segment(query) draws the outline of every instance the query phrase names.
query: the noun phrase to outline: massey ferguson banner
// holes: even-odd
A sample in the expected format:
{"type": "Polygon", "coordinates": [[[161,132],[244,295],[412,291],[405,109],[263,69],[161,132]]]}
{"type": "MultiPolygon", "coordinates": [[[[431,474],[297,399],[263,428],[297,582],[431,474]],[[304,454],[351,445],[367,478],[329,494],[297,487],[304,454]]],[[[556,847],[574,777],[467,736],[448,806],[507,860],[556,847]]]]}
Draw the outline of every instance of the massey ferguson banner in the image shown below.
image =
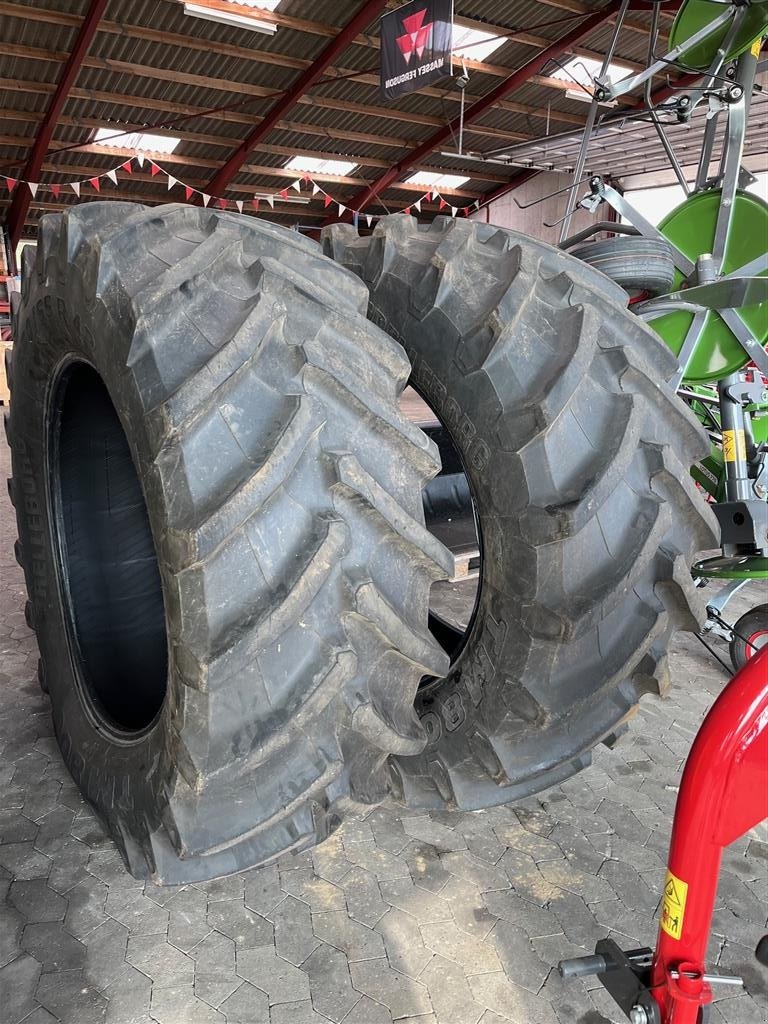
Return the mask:
{"type": "Polygon", "coordinates": [[[381,17],[381,91],[387,98],[392,99],[416,91],[451,74],[451,60],[453,17],[453,0],[414,0],[381,17]]]}

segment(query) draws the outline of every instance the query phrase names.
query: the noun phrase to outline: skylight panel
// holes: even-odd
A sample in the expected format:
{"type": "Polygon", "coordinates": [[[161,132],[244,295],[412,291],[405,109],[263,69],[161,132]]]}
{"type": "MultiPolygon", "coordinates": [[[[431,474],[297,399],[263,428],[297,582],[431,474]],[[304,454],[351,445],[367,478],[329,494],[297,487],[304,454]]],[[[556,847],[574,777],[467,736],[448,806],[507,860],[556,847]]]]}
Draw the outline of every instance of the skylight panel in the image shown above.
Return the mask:
{"type": "MultiPolygon", "coordinates": [[[[564,63],[562,67],[558,67],[550,73],[549,77],[554,78],[570,83],[576,83],[590,89],[594,84],[594,79],[601,72],[602,62],[596,59],[579,56],[574,56],[564,63]]],[[[607,73],[613,84],[629,75],[630,69],[622,65],[610,63],[607,73]]]]}
{"type": "Polygon", "coordinates": [[[426,188],[430,188],[444,189],[448,191],[458,188],[469,180],[469,176],[464,176],[447,173],[445,174],[430,172],[418,172],[407,179],[405,183],[420,185],[426,188]]]}
{"type": "Polygon", "coordinates": [[[178,138],[139,132],[129,133],[123,133],[117,126],[113,128],[97,128],[92,144],[108,146],[121,149],[153,153],[159,153],[168,154],[173,153],[182,140],[178,138]]]}
{"type": "Polygon", "coordinates": [[[358,165],[354,162],[341,160],[317,158],[308,156],[294,156],[286,165],[287,169],[305,173],[320,173],[341,176],[348,176],[358,165]]]}
{"type": "Polygon", "coordinates": [[[507,37],[494,32],[488,32],[458,25],[454,25],[452,51],[456,57],[482,61],[509,40],[507,37]]]}

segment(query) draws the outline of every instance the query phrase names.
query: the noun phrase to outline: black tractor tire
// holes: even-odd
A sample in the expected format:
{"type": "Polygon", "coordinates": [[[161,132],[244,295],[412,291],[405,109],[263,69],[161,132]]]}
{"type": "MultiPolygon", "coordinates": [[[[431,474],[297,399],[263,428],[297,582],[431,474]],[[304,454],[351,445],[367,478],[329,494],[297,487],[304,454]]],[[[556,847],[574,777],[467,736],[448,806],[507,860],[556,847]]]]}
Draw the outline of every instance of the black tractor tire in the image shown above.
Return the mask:
{"type": "Polygon", "coordinates": [[[733,626],[733,636],[729,645],[729,651],[734,672],[738,672],[759,650],[768,645],[768,604],[762,604],[754,607],[742,615],[733,626]]]}
{"type": "Polygon", "coordinates": [[[591,267],[545,243],[491,225],[441,218],[422,228],[408,215],[382,218],[371,236],[361,238],[348,224],[325,229],[326,252],[361,276],[370,288],[369,316],[404,346],[414,367],[410,383],[436,412],[462,457],[479,525],[482,558],[477,603],[466,635],[453,638],[451,670],[446,677],[423,682],[415,705],[430,738],[425,752],[393,759],[394,788],[402,800],[415,807],[474,809],[517,799],[562,781],[589,762],[591,749],[601,741],[612,744],[644,693],[661,693],[668,684],[667,648],[675,628],[697,630],[705,612],[689,571],[693,553],[716,545],[714,517],[696,492],[688,467],[708,450],[704,433],[667,383],[677,369],[673,354],[627,309],[622,291],[591,267]]]}
{"type": "Polygon", "coordinates": [[[29,601],[27,618],[36,632],[58,740],[72,777],[105,821],[134,875],[175,884],[221,876],[315,844],[338,825],[343,815],[386,795],[388,755],[419,752],[426,740],[412,703],[424,670],[445,672],[449,660],[427,631],[429,588],[451,572],[452,558],[424,528],[421,488],[440,466],[436,446],[399,413],[398,400],[411,368],[402,350],[366,319],[367,291],[353,275],[324,257],[318,244],[276,225],[201,208],[96,202],[42,218],[36,256],[26,249],[14,349],[9,435],[15,504],[29,601]]]}
{"type": "Polygon", "coordinates": [[[602,272],[632,296],[643,294],[657,296],[669,292],[674,285],[675,269],[671,248],[662,240],[634,237],[621,237],[578,245],[570,250],[570,254],[582,260],[602,272]]]}

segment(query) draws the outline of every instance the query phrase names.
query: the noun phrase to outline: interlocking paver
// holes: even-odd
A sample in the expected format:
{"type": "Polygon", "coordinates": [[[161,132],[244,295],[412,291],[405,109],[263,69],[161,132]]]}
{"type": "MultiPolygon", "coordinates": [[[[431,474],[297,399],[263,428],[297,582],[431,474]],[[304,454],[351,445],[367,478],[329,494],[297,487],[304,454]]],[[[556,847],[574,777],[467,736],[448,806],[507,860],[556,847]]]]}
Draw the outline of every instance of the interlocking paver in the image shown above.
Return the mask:
{"type": "Polygon", "coordinates": [[[350,863],[371,873],[378,880],[389,880],[408,876],[408,867],[403,861],[387,851],[379,848],[374,842],[358,843],[344,849],[350,863]]]}
{"type": "Polygon", "coordinates": [[[20,938],[25,924],[25,920],[14,907],[7,903],[2,903],[0,907],[0,968],[17,956],[20,948],[20,938]]]}
{"type": "Polygon", "coordinates": [[[427,988],[417,980],[408,977],[392,969],[386,960],[371,960],[350,963],[350,972],[355,989],[388,1007],[393,1019],[410,1016],[417,1016],[430,1012],[432,1007],[427,988]]]}
{"type": "Polygon", "coordinates": [[[277,864],[271,864],[257,870],[249,872],[245,879],[244,896],[244,906],[263,917],[267,917],[272,910],[285,898],[285,893],[281,887],[280,873],[277,864]]]}
{"type": "Polygon", "coordinates": [[[312,1005],[314,1009],[337,1024],[342,1021],[360,999],[362,995],[353,988],[347,958],[341,951],[323,943],[317,947],[302,965],[302,969],[309,979],[312,1005]]]}
{"type": "Polygon", "coordinates": [[[32,841],[23,842],[0,845],[0,866],[9,871],[17,881],[23,881],[47,877],[53,864],[49,858],[35,849],[32,841]]]}
{"type": "Polygon", "coordinates": [[[105,1019],[107,1007],[107,1000],[94,986],[90,984],[81,970],[42,974],[36,992],[37,1001],[61,1021],[76,1021],[80,1024],[101,1024],[105,1019]]]}
{"type": "Polygon", "coordinates": [[[476,1002],[463,972],[456,970],[453,963],[440,956],[435,956],[425,968],[420,980],[427,986],[435,1012],[437,1024],[476,1024],[484,1012],[484,1007],[476,1002]]]}
{"type": "Polygon", "coordinates": [[[145,896],[142,887],[135,889],[117,889],[109,893],[106,900],[105,911],[108,916],[122,924],[134,935],[154,935],[167,933],[170,913],[145,896]]]}
{"type": "Polygon", "coordinates": [[[405,850],[403,856],[409,870],[410,876],[415,884],[438,895],[451,876],[442,863],[438,852],[432,845],[413,842],[405,850]]]}
{"type": "Polygon", "coordinates": [[[325,1024],[327,1019],[315,1010],[310,1000],[303,1000],[290,1003],[275,1004],[270,1010],[270,1016],[271,1024],[325,1024]]]}
{"type": "Polygon", "coordinates": [[[376,924],[376,930],[383,938],[387,956],[390,966],[404,974],[417,978],[434,954],[424,944],[417,920],[403,911],[393,908],[376,924]]]}
{"type": "Polygon", "coordinates": [[[28,923],[34,923],[60,921],[64,919],[68,904],[67,900],[50,889],[44,879],[34,879],[11,882],[8,892],[8,898],[10,902],[28,923]]]}
{"type": "MultiPolygon", "coordinates": [[[[343,1024],[393,1024],[390,1010],[382,1004],[372,1000],[367,996],[363,996],[344,1020],[343,1024]]],[[[421,1024],[427,1024],[428,1017],[420,1018],[421,1024]]],[[[399,1024],[404,1024],[402,1017],[399,1024]]]]}
{"type": "Polygon", "coordinates": [[[228,1024],[269,1024],[270,1019],[268,998],[266,994],[246,981],[242,981],[239,986],[218,1008],[225,1017],[228,1024]]]}
{"type": "Polygon", "coordinates": [[[131,1024],[149,1015],[152,986],[151,980],[129,964],[124,963],[122,969],[111,984],[102,990],[108,1001],[105,1024],[131,1024]]]}
{"type": "Polygon", "coordinates": [[[101,989],[114,982],[123,972],[128,946],[129,930],[118,922],[107,919],[98,927],[85,936],[82,941],[87,950],[84,971],[89,981],[101,989]]]}
{"type": "Polygon", "coordinates": [[[516,984],[535,994],[540,990],[551,968],[551,964],[544,964],[533,947],[529,936],[518,927],[506,921],[500,921],[494,928],[489,939],[496,951],[503,967],[509,977],[514,977],[516,984]]]}
{"type": "Polygon", "coordinates": [[[259,947],[237,950],[237,972],[239,976],[264,991],[268,997],[270,1004],[299,1001],[310,997],[309,982],[307,975],[278,955],[272,947],[259,947]]]}
{"type": "Polygon", "coordinates": [[[512,890],[494,890],[484,893],[476,886],[462,878],[453,876],[447,883],[437,898],[445,907],[448,913],[422,920],[424,924],[432,920],[453,920],[458,928],[477,938],[482,939],[490,932],[497,920],[488,908],[486,897],[499,893],[509,892],[512,890]]]}
{"type": "Polygon", "coordinates": [[[388,904],[384,901],[375,876],[362,868],[357,867],[350,870],[338,883],[345,893],[349,916],[354,920],[372,928],[389,909],[388,904]]]}
{"type": "Polygon", "coordinates": [[[446,893],[444,887],[439,898],[427,890],[414,884],[410,878],[402,878],[379,883],[379,888],[382,896],[387,903],[413,916],[421,923],[452,919],[451,906],[445,901],[446,893]]]}
{"type": "Polygon", "coordinates": [[[381,958],[386,956],[382,937],[379,933],[354,920],[344,911],[327,913],[312,914],[313,931],[316,937],[342,951],[349,961],[381,958]]]}
{"type": "Polygon", "coordinates": [[[310,906],[288,895],[270,914],[270,920],[274,926],[274,943],[278,954],[296,966],[301,965],[319,944],[312,931],[310,906]]]}
{"type": "Polygon", "coordinates": [[[241,899],[216,901],[208,904],[207,923],[213,928],[237,942],[241,947],[270,945],[273,941],[274,931],[271,922],[245,907],[241,899]]]}
{"type": "Polygon", "coordinates": [[[466,933],[458,930],[447,921],[420,926],[421,934],[427,948],[460,965],[468,975],[502,970],[501,964],[493,944],[473,937],[466,933]]]}
{"type": "Polygon", "coordinates": [[[503,971],[469,976],[468,982],[474,998],[480,1005],[504,1017],[515,1024],[558,1024],[554,1010],[548,1001],[540,1000],[525,989],[517,985],[506,976],[503,971]]]}
{"type": "Polygon", "coordinates": [[[41,973],[41,965],[33,956],[21,955],[0,969],[0,1006],[9,1024],[18,1024],[33,1010],[37,1003],[35,993],[41,973]]]}
{"type": "Polygon", "coordinates": [[[194,975],[195,961],[190,957],[168,943],[162,935],[129,937],[127,948],[126,959],[143,973],[150,977],[157,986],[170,987],[188,983],[191,985],[194,975]]]}
{"type": "Polygon", "coordinates": [[[194,989],[191,981],[170,985],[153,985],[151,999],[151,1016],[160,1024],[225,1024],[225,1019],[223,1015],[195,995],[194,989]]]}
{"type": "Polygon", "coordinates": [[[86,956],[86,947],[66,931],[62,924],[45,923],[29,924],[25,927],[21,941],[21,947],[39,961],[44,972],[70,970],[83,967],[86,956]]]}

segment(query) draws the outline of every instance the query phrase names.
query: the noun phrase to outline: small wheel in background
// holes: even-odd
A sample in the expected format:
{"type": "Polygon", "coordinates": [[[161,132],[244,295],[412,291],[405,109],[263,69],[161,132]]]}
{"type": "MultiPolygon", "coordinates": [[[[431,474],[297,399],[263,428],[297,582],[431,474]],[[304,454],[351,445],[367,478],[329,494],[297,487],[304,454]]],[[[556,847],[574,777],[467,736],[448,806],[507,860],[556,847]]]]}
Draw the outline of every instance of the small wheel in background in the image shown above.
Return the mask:
{"type": "Polygon", "coordinates": [[[671,248],[662,240],[634,237],[619,237],[597,242],[593,241],[575,246],[570,253],[599,270],[627,291],[631,297],[642,293],[652,298],[670,291],[673,285],[675,272],[671,248]]]}
{"type": "Polygon", "coordinates": [[[759,650],[768,645],[768,604],[763,604],[755,607],[741,616],[733,626],[733,637],[729,648],[731,660],[735,671],[739,671],[759,650]]]}

